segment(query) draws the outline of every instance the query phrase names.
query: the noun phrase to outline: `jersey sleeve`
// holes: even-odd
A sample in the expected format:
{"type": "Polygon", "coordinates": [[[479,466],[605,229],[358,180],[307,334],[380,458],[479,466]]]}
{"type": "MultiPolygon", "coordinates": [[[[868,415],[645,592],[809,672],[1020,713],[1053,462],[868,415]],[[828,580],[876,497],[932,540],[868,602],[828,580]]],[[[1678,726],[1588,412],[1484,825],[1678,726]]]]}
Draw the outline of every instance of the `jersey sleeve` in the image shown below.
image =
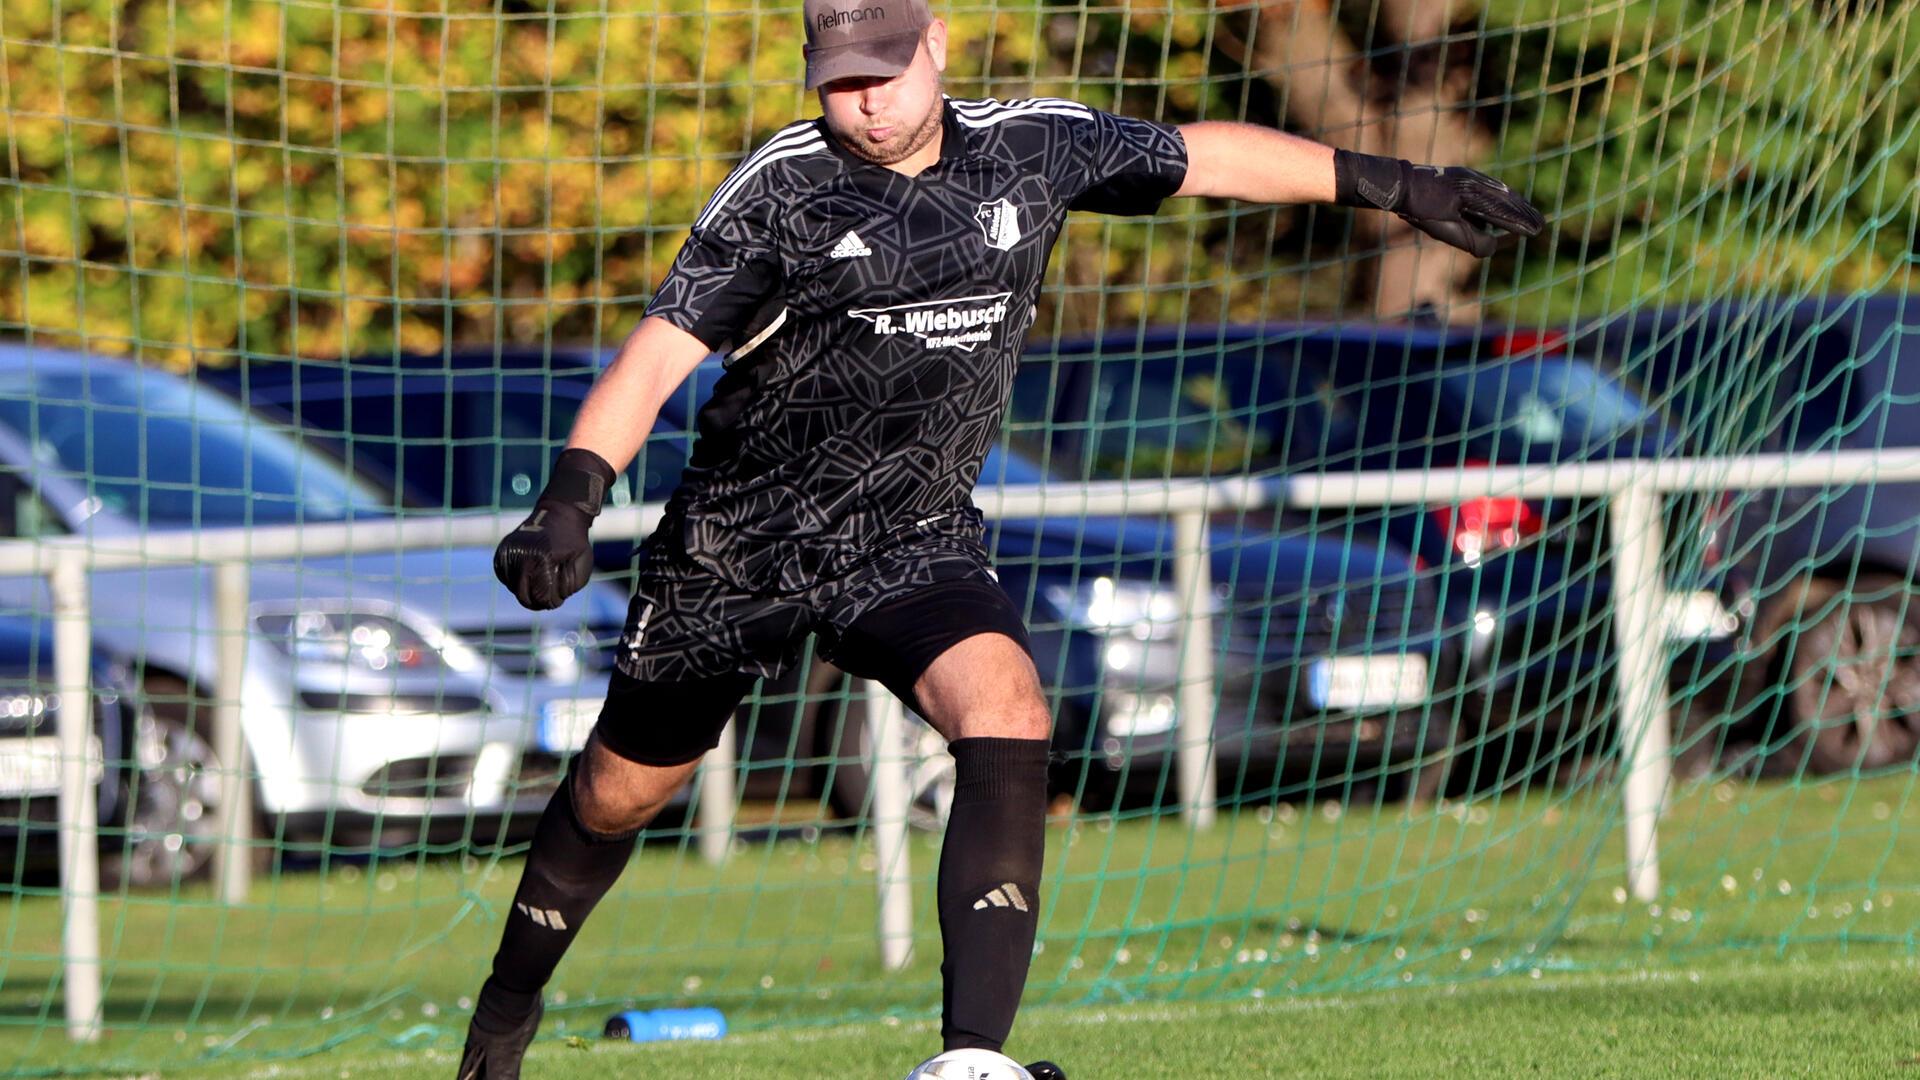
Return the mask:
{"type": "Polygon", "coordinates": [[[646,310],[646,315],[662,317],[718,352],[728,352],[742,344],[769,304],[776,299],[782,282],[778,213],[780,200],[770,188],[772,169],[759,168],[751,157],[723,182],[702,212],[646,310]]]}
{"type": "Polygon", "coordinates": [[[1075,151],[1070,157],[1069,175],[1061,178],[1069,209],[1121,215],[1151,214],[1184,183],[1188,165],[1187,147],[1178,130],[1171,125],[1131,118],[1086,107],[1082,113],[1058,117],[1068,137],[1074,140],[1075,151]]]}

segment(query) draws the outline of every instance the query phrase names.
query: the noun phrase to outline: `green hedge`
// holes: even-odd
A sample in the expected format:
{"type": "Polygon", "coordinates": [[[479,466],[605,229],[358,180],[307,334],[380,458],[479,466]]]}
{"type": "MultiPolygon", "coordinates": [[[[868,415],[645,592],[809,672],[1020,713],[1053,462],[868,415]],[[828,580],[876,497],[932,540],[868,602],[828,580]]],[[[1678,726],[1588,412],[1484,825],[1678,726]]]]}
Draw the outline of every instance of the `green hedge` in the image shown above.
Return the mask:
{"type": "MultiPolygon", "coordinates": [[[[324,356],[491,340],[616,341],[634,322],[707,193],[755,141],[815,105],[800,88],[798,4],[762,10],[674,3],[609,14],[576,4],[448,16],[417,0],[386,10],[263,0],[3,0],[5,176],[0,178],[0,332],[180,363],[225,362],[240,352],[324,356]]],[[[1905,5],[1659,2],[1571,4],[1558,0],[1489,0],[1449,41],[1450,62],[1473,67],[1477,119],[1500,134],[1494,171],[1533,192],[1555,221],[1552,234],[1488,262],[1482,290],[1494,307],[1531,319],[1729,292],[1877,288],[1912,257],[1920,139],[1920,19],[1905,5]]],[[[1041,331],[1074,332],[1140,319],[1283,318],[1357,313],[1344,211],[1186,204],[1151,222],[1077,218],[1056,261],[1041,331]]],[[[1010,6],[957,12],[951,93],[1066,94],[1138,115],[1279,120],[1270,74],[1240,71],[1212,46],[1219,15],[1183,1],[1169,8],[1010,6]]],[[[1404,52],[1372,47],[1372,68],[1391,73],[1404,52]]],[[[1346,20],[1366,45],[1365,5],[1351,5],[1346,20]]]]}

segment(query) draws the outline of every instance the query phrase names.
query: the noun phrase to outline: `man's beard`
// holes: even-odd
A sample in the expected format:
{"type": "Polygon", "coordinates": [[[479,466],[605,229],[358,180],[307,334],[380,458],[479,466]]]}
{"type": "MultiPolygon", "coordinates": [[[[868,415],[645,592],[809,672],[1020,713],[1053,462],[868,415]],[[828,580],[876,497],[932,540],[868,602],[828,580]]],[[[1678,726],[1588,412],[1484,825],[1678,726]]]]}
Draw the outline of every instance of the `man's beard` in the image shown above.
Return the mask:
{"type": "Polygon", "coordinates": [[[940,132],[943,121],[943,98],[936,96],[932,107],[919,127],[911,132],[899,133],[883,142],[876,144],[864,138],[857,132],[850,137],[841,137],[841,142],[856,156],[875,165],[888,166],[907,159],[926,147],[940,132]]]}

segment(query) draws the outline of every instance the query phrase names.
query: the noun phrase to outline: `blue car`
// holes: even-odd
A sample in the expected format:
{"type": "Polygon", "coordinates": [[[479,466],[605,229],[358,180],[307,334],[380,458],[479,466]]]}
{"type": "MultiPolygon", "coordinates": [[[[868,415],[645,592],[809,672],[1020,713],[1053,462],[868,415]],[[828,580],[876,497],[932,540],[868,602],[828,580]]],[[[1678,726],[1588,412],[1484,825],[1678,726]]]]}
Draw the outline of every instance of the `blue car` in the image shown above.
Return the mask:
{"type": "MultiPolygon", "coordinates": [[[[1826,772],[1908,767],[1920,754],[1920,608],[1913,596],[1920,551],[1920,483],[1895,480],[1729,493],[1717,545],[1752,597],[1753,614],[1736,655],[1720,666],[1730,684],[1723,709],[1737,737],[1780,770],[1826,772]]],[[[1688,424],[1692,446],[1705,453],[1783,453],[1799,455],[1920,448],[1920,296],[1898,295],[1764,298],[1648,310],[1599,321],[1579,332],[1579,347],[1633,371],[1688,424]]]]}
{"type": "MultiPolygon", "coordinates": [[[[1434,689],[1449,682],[1455,660],[1445,648],[1432,590],[1411,555],[1380,534],[1277,531],[1265,514],[1225,512],[1214,515],[1207,529],[1215,674],[1214,742],[1221,790],[1252,798],[1298,799],[1335,786],[1352,798],[1364,792],[1431,795],[1446,766],[1453,703],[1434,689]]],[[[989,522],[989,542],[1005,588],[1019,601],[1033,601],[1035,628],[1069,630],[1072,647],[1092,654],[1099,678],[1083,688],[1095,699],[1083,745],[1100,795],[1165,793],[1178,728],[1179,596],[1173,589],[1176,543],[1172,521],[1161,516],[1085,517],[1066,514],[989,522]]],[[[1049,484],[1071,490],[1018,451],[996,450],[986,460],[981,486],[1049,484]]]]}
{"type": "MultiPolygon", "coordinates": [[[[1077,479],[1254,476],[1373,470],[1422,471],[1674,456],[1683,447],[1676,429],[1618,374],[1568,354],[1554,338],[1445,328],[1297,324],[1259,327],[1196,327],[1065,343],[1043,364],[1028,365],[1018,375],[1010,418],[1013,444],[1077,479]]],[[[1587,741],[1606,739],[1611,667],[1611,550],[1602,499],[1525,500],[1495,496],[1411,506],[1317,508],[1274,515],[1276,536],[1312,536],[1339,529],[1381,533],[1433,571],[1448,639],[1458,647],[1466,729],[1490,782],[1514,781],[1541,761],[1534,748],[1565,758],[1587,741]],[[1515,758],[1509,740],[1521,737],[1534,744],[1515,758]]],[[[1713,500],[1675,498],[1669,506],[1668,537],[1709,556],[1672,579],[1677,681],[1727,656],[1741,627],[1738,581],[1712,562],[1713,500]]]]}
{"type": "MultiPolygon", "coordinates": [[[[1245,797],[1298,794],[1333,781],[1402,789],[1411,782],[1414,761],[1439,757],[1431,732],[1432,684],[1445,664],[1431,589],[1421,582],[1410,554],[1380,535],[1276,536],[1259,518],[1222,514],[1210,531],[1218,700],[1215,723],[1222,791],[1245,797]]],[[[1038,666],[1056,707],[1057,788],[1098,798],[1170,793],[1171,746],[1177,722],[1172,527],[1163,518],[1092,518],[1064,515],[990,523],[988,541],[1004,587],[1028,617],[1038,666]]],[[[345,364],[261,361],[209,374],[259,406],[336,441],[347,458],[398,478],[416,501],[458,510],[530,507],[606,353],[501,349],[345,364]]],[[[828,796],[841,811],[858,812],[867,792],[864,713],[845,693],[845,676],[822,662],[763,685],[759,707],[743,710],[741,729],[751,793],[828,796]]],[[[611,494],[611,505],[664,500],[678,482],[693,444],[697,412],[725,369],[717,357],[703,364],[663,408],[651,438],[611,494]]],[[[1049,477],[1016,448],[990,454],[980,484],[1035,484],[1049,477]]],[[[916,733],[920,788],[936,807],[945,781],[938,739],[916,733]]],[[[629,542],[597,541],[596,563],[611,574],[628,567],[629,542]]]]}

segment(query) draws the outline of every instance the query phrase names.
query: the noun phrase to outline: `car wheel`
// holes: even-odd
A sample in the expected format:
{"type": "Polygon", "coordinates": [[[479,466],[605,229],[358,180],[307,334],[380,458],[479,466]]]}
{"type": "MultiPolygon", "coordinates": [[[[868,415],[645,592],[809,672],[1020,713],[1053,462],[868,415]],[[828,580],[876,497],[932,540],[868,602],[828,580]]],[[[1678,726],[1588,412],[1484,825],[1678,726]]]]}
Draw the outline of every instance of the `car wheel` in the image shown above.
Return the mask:
{"type": "MultiPolygon", "coordinates": [[[[1815,621],[1801,630],[1790,644],[1789,698],[1799,745],[1809,769],[1822,773],[1878,768],[1911,762],[1920,746],[1920,603],[1900,595],[1874,600],[1832,602],[1843,595],[1839,582],[1814,581],[1805,591],[1802,611],[1819,613],[1815,621]]],[[[1858,591],[1881,592],[1885,587],[1862,581],[1858,591]]]]}
{"type": "Polygon", "coordinates": [[[204,875],[218,841],[219,762],[204,732],[210,728],[212,704],[194,695],[183,680],[155,673],[144,680],[132,751],[133,765],[125,836],[109,864],[116,880],[137,887],[164,886],[204,875]]]}
{"type": "MultiPolygon", "coordinates": [[[[954,786],[954,762],[945,745],[945,740],[914,712],[908,711],[889,755],[904,760],[910,797],[909,826],[926,832],[943,829],[951,806],[954,786]]],[[[856,817],[871,813],[873,733],[864,699],[856,693],[849,696],[839,721],[834,745],[837,762],[832,775],[830,797],[835,808],[844,816],[856,817]]]]}

